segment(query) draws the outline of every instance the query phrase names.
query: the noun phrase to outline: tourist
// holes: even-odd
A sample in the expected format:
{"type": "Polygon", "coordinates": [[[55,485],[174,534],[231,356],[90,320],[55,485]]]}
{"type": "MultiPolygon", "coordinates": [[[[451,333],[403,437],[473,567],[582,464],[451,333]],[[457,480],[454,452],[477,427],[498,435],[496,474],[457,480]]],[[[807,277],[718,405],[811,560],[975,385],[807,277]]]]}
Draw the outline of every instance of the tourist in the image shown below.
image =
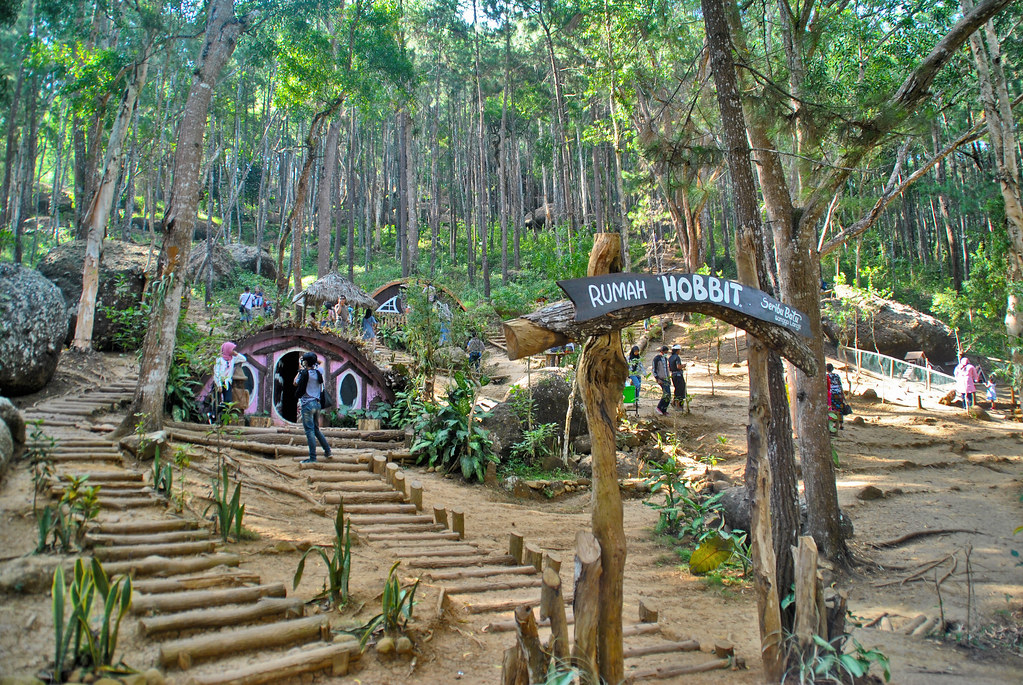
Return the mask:
{"type": "Polygon", "coordinates": [[[331,450],[327,441],[319,427],[319,418],[321,410],[328,405],[325,394],[323,375],[318,367],[319,361],[315,353],[307,352],[302,355],[301,360],[302,369],[293,381],[301,411],[302,423],[305,431],[309,453],[309,457],[300,463],[306,464],[317,462],[316,449],[317,440],[323,449],[325,459],[331,458],[331,450]]]}
{"type": "Polygon", "coordinates": [[[686,383],[684,375],[685,364],[680,357],[681,346],[676,344],[671,347],[671,354],[668,360],[668,365],[672,383],[674,387],[674,395],[673,402],[676,407],[681,408],[684,406],[686,398],[686,383]]]}
{"type": "Polygon", "coordinates": [[[960,361],[954,372],[956,384],[956,390],[962,399],[964,408],[968,409],[975,404],[976,385],[979,380],[979,376],[977,367],[973,365],[967,357],[963,356],[960,361]]]}
{"type": "Polygon", "coordinates": [[[262,290],[257,290],[253,297],[252,309],[263,309],[265,305],[262,290]]]}
{"type": "Polygon", "coordinates": [[[366,341],[372,341],[375,347],[376,333],[376,328],[377,321],[375,318],[371,309],[367,307],[362,322],[362,329],[363,339],[366,341]]]}
{"type": "Polygon", "coordinates": [[[634,345],[631,349],[628,357],[629,371],[629,379],[636,390],[636,395],[638,398],[641,388],[641,380],[642,376],[645,372],[645,368],[642,362],[639,346],[634,345]]]}
{"type": "Polygon", "coordinates": [[[243,292],[239,298],[239,306],[240,320],[244,322],[250,322],[252,319],[252,311],[255,300],[255,296],[251,291],[249,286],[245,286],[243,292]]]}
{"type": "Polygon", "coordinates": [[[838,427],[844,430],[844,416],[847,412],[844,400],[844,392],[840,376],[835,372],[832,364],[828,363],[826,369],[827,394],[829,411],[835,414],[838,427]]]}
{"type": "Polygon", "coordinates": [[[333,308],[333,319],[340,328],[345,329],[350,325],[350,314],[347,303],[346,297],[340,296],[333,308]]]}
{"type": "Polygon", "coordinates": [[[485,351],[485,346],[483,342],[480,338],[478,332],[472,331],[471,336],[467,344],[466,348],[468,355],[469,365],[473,367],[478,374],[481,370],[483,352],[485,351]]]}
{"type": "Polygon", "coordinates": [[[222,344],[220,357],[216,360],[213,375],[213,390],[219,396],[218,413],[222,407],[232,402],[232,382],[236,363],[243,363],[247,361],[245,356],[236,350],[237,346],[234,342],[229,341],[222,344]]]}
{"type": "Polygon", "coordinates": [[[986,384],[986,399],[989,401],[990,409],[994,410],[997,397],[997,391],[995,382],[990,376],[986,384]]]}
{"type": "Polygon", "coordinates": [[[662,345],[659,352],[653,359],[652,365],[654,378],[662,390],[662,396],[656,407],[657,414],[666,415],[671,399],[671,384],[669,371],[667,354],[669,350],[668,346],[662,345]]]}

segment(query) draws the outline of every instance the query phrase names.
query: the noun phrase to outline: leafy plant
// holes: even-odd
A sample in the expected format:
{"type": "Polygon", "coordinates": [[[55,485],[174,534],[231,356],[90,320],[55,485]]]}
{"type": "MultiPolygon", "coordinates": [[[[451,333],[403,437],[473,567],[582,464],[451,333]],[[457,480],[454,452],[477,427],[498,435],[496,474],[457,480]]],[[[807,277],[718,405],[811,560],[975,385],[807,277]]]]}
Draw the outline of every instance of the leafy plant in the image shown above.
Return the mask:
{"type": "Polygon", "coordinates": [[[511,455],[513,459],[523,460],[528,463],[540,461],[549,456],[554,456],[557,452],[559,428],[556,423],[539,424],[536,428],[523,430],[523,436],[522,440],[514,444],[511,449],[511,455]]]}
{"type": "Polygon", "coordinates": [[[475,412],[476,383],[466,373],[456,372],[454,379],[455,383],[447,389],[447,402],[437,405],[424,404],[424,412],[412,423],[418,438],[410,450],[420,464],[426,461],[429,465],[452,471],[458,467],[465,479],[483,481],[485,464],[498,461],[492,451],[492,441],[478,421],[486,414],[475,412]]]}
{"type": "Polygon", "coordinates": [[[509,391],[508,402],[512,410],[526,428],[532,428],[532,415],[533,405],[530,388],[519,385],[514,385],[509,391]]]}
{"type": "Polygon", "coordinates": [[[33,485],[33,511],[37,510],[38,495],[49,487],[55,473],[54,467],[50,457],[58,445],[58,440],[46,434],[43,429],[44,422],[41,418],[29,423],[33,426],[25,452],[25,456],[30,460],[33,485]]]}
{"type": "Polygon", "coordinates": [[[396,571],[401,562],[397,561],[392,566],[385,582],[382,598],[382,609],[381,613],[373,617],[363,626],[355,631],[360,634],[360,647],[364,647],[370,638],[378,629],[382,628],[385,635],[392,636],[404,630],[411,619],[415,603],[414,598],[420,582],[418,578],[413,584],[402,587],[396,575],[396,571]]]}
{"type": "Polygon", "coordinates": [[[205,517],[212,508],[215,514],[214,518],[223,541],[227,543],[233,526],[235,539],[240,540],[242,536],[242,519],[244,515],[245,505],[240,503],[241,493],[241,483],[237,481],[233,494],[229,496],[230,484],[228,465],[224,464],[221,471],[221,478],[212,480],[213,496],[213,501],[204,512],[205,517]]]}
{"type": "Polygon", "coordinates": [[[175,499],[176,506],[179,511],[184,508],[186,491],[185,492],[186,478],[185,470],[190,464],[192,454],[186,447],[177,447],[174,453],[174,463],[178,471],[178,480],[180,484],[180,489],[175,499]]]}
{"type": "Polygon", "coordinates": [[[81,559],[76,559],[72,582],[66,585],[62,566],[58,566],[54,573],[52,587],[52,612],[55,632],[54,673],[55,680],[62,681],[65,664],[69,654],[75,663],[81,663],[95,671],[112,671],[121,623],[130,606],[132,594],[132,584],[129,576],[116,577],[112,583],[99,561],[93,558],[89,566],[81,559]],[[100,598],[98,626],[93,627],[94,599],[100,598]],[[69,605],[71,614],[65,619],[69,605]],[[73,651],[69,652],[73,641],[73,651]]]}
{"type": "Polygon", "coordinates": [[[169,463],[161,463],[159,447],[157,445],[154,457],[152,471],[153,486],[156,493],[170,499],[172,494],[173,476],[173,466],[169,463]]]}
{"type": "Polygon", "coordinates": [[[350,519],[345,522],[343,504],[339,505],[334,524],[335,534],[332,551],[330,557],[324,549],[318,546],[312,546],[304,552],[300,560],[293,579],[293,589],[297,587],[301,580],[304,570],[307,557],[314,552],[319,554],[327,568],[327,579],[323,594],[328,596],[335,607],[341,607],[348,603],[349,595],[349,582],[351,566],[351,552],[350,519]]]}
{"type": "Polygon", "coordinates": [[[855,640],[851,639],[852,651],[843,650],[848,635],[840,635],[830,642],[815,634],[811,643],[801,650],[796,645],[793,650],[794,657],[783,679],[784,682],[797,682],[801,685],[809,683],[849,683],[868,674],[874,664],[881,667],[885,682],[891,681],[888,656],[876,649],[868,650],[855,640]]]}

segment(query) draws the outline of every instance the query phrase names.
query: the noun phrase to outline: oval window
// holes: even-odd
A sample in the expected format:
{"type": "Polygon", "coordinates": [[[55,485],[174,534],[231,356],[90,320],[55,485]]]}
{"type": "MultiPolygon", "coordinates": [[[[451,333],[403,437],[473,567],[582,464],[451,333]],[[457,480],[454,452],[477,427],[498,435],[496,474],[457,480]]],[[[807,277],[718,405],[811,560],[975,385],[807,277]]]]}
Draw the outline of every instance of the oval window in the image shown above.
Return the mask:
{"type": "Polygon", "coordinates": [[[359,385],[357,377],[351,373],[346,373],[343,377],[339,385],[339,405],[351,408],[356,406],[359,396],[359,385]]]}

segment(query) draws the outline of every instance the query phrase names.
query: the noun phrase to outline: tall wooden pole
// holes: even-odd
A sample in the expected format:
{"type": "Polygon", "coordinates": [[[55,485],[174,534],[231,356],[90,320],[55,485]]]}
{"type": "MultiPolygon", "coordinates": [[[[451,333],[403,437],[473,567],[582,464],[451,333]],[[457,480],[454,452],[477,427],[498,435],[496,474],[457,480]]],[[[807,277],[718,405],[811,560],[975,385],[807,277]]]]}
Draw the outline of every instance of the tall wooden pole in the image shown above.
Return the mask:
{"type": "MultiPolygon", "coordinates": [[[[616,469],[616,431],[617,409],[627,374],[627,364],[622,351],[620,329],[609,334],[590,337],[584,345],[578,373],[579,387],[586,409],[592,446],[593,474],[593,492],[592,521],[593,533],[601,547],[601,563],[599,623],[597,638],[597,658],[600,677],[606,683],[620,683],[624,678],[624,666],[622,630],[623,579],[626,554],[622,504],[616,469]]],[[[622,267],[621,236],[617,233],[595,234],[587,275],[596,276],[620,272],[622,267]]]]}

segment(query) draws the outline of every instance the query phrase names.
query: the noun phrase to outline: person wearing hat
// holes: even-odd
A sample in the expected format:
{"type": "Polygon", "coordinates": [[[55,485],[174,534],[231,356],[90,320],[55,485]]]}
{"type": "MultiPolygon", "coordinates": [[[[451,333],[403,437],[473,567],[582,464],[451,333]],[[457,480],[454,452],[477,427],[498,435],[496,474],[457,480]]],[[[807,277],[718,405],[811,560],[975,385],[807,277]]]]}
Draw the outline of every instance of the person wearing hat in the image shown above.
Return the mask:
{"type": "Polygon", "coordinates": [[[303,426],[306,434],[309,453],[309,457],[300,463],[317,463],[316,446],[317,440],[322,447],[326,459],[331,458],[331,450],[326,438],[320,430],[319,425],[319,419],[320,411],[328,404],[325,396],[323,375],[318,367],[319,361],[315,353],[307,352],[302,355],[301,362],[303,368],[295,378],[296,393],[300,406],[303,426]]]}
{"type": "Polygon", "coordinates": [[[661,415],[665,415],[671,399],[671,385],[668,360],[667,354],[669,349],[667,345],[662,345],[659,352],[653,359],[652,365],[654,378],[662,390],[662,396],[656,408],[657,413],[661,415]]]}
{"type": "Polygon", "coordinates": [[[681,347],[678,343],[671,347],[671,354],[668,360],[668,365],[672,383],[674,387],[674,394],[673,403],[677,407],[681,408],[684,404],[686,396],[686,384],[684,374],[685,363],[681,360],[680,355],[681,347]]]}

